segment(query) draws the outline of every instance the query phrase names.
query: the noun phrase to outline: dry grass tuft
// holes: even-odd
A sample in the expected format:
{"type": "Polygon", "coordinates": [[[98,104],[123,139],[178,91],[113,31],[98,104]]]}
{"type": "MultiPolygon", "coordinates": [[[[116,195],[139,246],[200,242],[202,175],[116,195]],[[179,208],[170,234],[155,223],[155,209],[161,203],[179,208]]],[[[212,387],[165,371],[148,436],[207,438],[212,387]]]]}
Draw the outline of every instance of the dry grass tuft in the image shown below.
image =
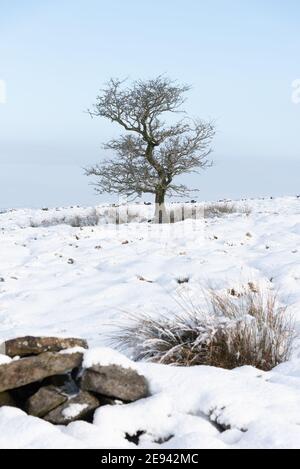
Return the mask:
{"type": "Polygon", "coordinates": [[[203,312],[186,300],[181,298],[182,312],[171,320],[165,317],[154,319],[146,315],[130,315],[127,319],[127,326],[118,328],[111,340],[120,350],[132,349],[136,360],[144,360],[164,364],[171,364],[179,366],[187,366],[204,365],[230,369],[248,365],[266,371],[270,370],[289,359],[294,337],[294,324],[286,309],[279,306],[275,295],[269,292],[253,292],[249,287],[241,297],[233,297],[229,293],[221,294],[210,290],[207,297],[208,311],[203,312]]]}
{"type": "Polygon", "coordinates": [[[243,207],[233,204],[235,203],[223,202],[218,202],[214,203],[206,204],[204,208],[204,217],[207,218],[224,217],[222,216],[233,214],[241,214],[250,215],[251,213],[251,209],[247,206],[241,206],[243,207]]]}

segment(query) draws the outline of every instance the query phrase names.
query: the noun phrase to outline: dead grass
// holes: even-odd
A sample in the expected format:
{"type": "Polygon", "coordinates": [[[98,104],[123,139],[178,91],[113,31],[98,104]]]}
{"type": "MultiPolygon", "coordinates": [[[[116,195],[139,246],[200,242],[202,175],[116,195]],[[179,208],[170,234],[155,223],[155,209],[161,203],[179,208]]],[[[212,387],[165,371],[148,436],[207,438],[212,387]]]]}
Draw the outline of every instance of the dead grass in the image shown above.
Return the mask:
{"type": "Polygon", "coordinates": [[[286,309],[279,306],[275,295],[269,292],[253,292],[249,287],[241,297],[233,297],[229,293],[221,294],[211,290],[207,294],[207,311],[200,310],[185,299],[180,301],[182,308],[182,313],[177,315],[171,320],[165,317],[154,319],[146,315],[130,315],[127,319],[127,325],[118,328],[112,338],[113,345],[122,350],[133,349],[134,359],[181,366],[205,365],[228,369],[232,369],[246,365],[267,371],[288,360],[290,356],[294,335],[294,324],[286,309]]]}
{"type": "MultiPolygon", "coordinates": [[[[35,228],[56,226],[64,224],[73,227],[78,227],[97,226],[99,222],[99,216],[95,208],[91,212],[84,214],[80,214],[70,215],[60,214],[58,210],[57,216],[49,216],[42,219],[35,220],[33,219],[30,220],[30,227],[35,228]]],[[[46,212],[45,208],[43,211],[46,212]]]]}
{"type": "Polygon", "coordinates": [[[248,216],[251,214],[251,209],[247,206],[239,206],[233,203],[227,202],[218,202],[214,203],[206,204],[204,208],[204,217],[206,218],[210,218],[221,217],[232,214],[244,214],[248,216]]]}

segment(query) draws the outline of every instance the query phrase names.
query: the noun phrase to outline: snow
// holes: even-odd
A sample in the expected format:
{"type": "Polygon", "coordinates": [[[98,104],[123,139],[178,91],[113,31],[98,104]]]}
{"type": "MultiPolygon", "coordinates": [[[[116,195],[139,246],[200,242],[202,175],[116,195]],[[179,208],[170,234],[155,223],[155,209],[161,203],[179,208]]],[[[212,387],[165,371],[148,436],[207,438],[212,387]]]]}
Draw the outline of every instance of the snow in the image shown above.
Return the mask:
{"type": "Polygon", "coordinates": [[[112,365],[117,365],[127,369],[136,369],[136,364],[130,360],[122,354],[110,348],[106,347],[99,347],[89,350],[85,351],[83,363],[83,368],[90,368],[96,365],[100,365],[104,367],[112,365]]]}
{"type": "Polygon", "coordinates": [[[62,415],[67,419],[71,420],[71,419],[76,417],[82,413],[88,406],[88,404],[70,404],[69,406],[62,411],[62,415]]]}
{"type": "MultiPolygon", "coordinates": [[[[120,225],[113,224],[115,213],[109,206],[40,210],[13,210],[0,215],[0,278],[4,280],[0,282],[0,342],[22,335],[75,336],[87,339],[92,349],[84,352],[84,366],[117,364],[135,369],[149,380],[152,396],[133,404],[102,407],[96,411],[94,423],[74,422],[65,427],[57,427],[12,408],[0,408],[0,447],[39,448],[137,448],[124,437],[142,431],[139,447],[154,448],[294,448],[300,449],[300,342],[296,339],[292,359],[268,373],[247,367],[231,371],[206,367],[180,368],[144,363],[134,363],[110,348],[109,335],[116,325],[126,320],[126,312],[170,316],[180,311],[176,296],[181,292],[188,295],[194,303],[202,305],[201,289],[209,285],[222,292],[228,289],[242,290],[249,281],[277,293],[279,302],[288,306],[295,319],[298,332],[300,328],[300,199],[295,197],[235,202],[242,209],[246,204],[251,210],[250,214],[238,213],[216,218],[189,220],[172,225],[158,226],[147,223],[154,206],[134,205],[129,208],[130,223],[124,223],[127,209],[123,206],[120,225]],[[189,282],[179,286],[177,279],[186,276],[189,282]]],[[[0,365],[10,360],[0,354],[0,365]]]]}
{"type": "Polygon", "coordinates": [[[0,365],[7,364],[11,362],[12,361],[8,356],[0,354],[0,365]]]}
{"type": "Polygon", "coordinates": [[[62,355],[70,355],[78,353],[82,353],[86,351],[85,350],[83,347],[78,346],[67,349],[61,350],[59,353],[62,355]]]}
{"type": "Polygon", "coordinates": [[[19,448],[33,449],[37,448],[42,449],[80,449],[86,447],[79,440],[67,435],[63,434],[61,430],[53,425],[35,417],[27,416],[22,410],[6,407],[0,408],[0,448],[9,449],[21,449],[19,448]]]}
{"type": "MultiPolygon", "coordinates": [[[[140,431],[145,432],[140,438],[139,448],[190,448],[247,449],[251,448],[282,449],[300,449],[300,378],[291,378],[284,382],[279,368],[267,373],[247,367],[232,371],[206,367],[180,368],[151,364],[140,363],[135,365],[140,373],[144,374],[150,383],[152,396],[132,404],[100,407],[96,412],[93,425],[83,422],[74,422],[65,427],[55,427],[50,424],[26,415],[17,409],[0,408],[0,448],[11,447],[27,448],[62,447],[66,443],[68,447],[103,448],[137,448],[125,438],[126,434],[133,436],[140,431]],[[17,437],[13,436],[16,427],[17,437]]],[[[75,403],[64,411],[66,417],[71,418],[77,415],[83,408],[75,403]]]]}

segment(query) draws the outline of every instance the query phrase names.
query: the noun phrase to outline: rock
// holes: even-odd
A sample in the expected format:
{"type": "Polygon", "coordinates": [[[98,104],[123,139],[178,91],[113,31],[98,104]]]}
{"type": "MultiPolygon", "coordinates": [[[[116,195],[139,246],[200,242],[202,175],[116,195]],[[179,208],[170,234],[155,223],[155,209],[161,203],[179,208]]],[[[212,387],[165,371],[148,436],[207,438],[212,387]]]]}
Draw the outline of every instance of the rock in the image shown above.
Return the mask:
{"type": "Polygon", "coordinates": [[[83,355],[79,352],[71,354],[63,354],[48,352],[37,356],[17,360],[0,366],[0,392],[17,388],[42,380],[50,376],[66,373],[81,366],[83,355]]]}
{"type": "Polygon", "coordinates": [[[27,401],[25,408],[27,413],[30,415],[38,417],[43,417],[54,409],[55,409],[64,403],[68,400],[68,396],[54,386],[49,386],[42,388],[27,401]]]}
{"type": "Polygon", "coordinates": [[[55,387],[60,389],[64,394],[70,395],[74,395],[78,394],[79,390],[79,388],[77,384],[72,378],[71,374],[69,373],[70,374],[52,376],[47,378],[43,381],[42,386],[49,386],[51,385],[55,387]]]}
{"type": "Polygon", "coordinates": [[[25,410],[25,405],[28,399],[39,391],[41,387],[41,382],[34,382],[36,383],[31,383],[21,387],[14,389],[11,390],[10,393],[15,401],[17,405],[20,409],[25,410]]]}
{"type": "Polygon", "coordinates": [[[80,420],[87,420],[91,421],[93,415],[95,410],[100,406],[100,401],[96,397],[89,393],[81,391],[76,397],[70,399],[65,403],[49,413],[44,416],[44,420],[56,425],[66,425],[72,422],[80,420]]]}
{"type": "Polygon", "coordinates": [[[0,407],[5,406],[16,407],[17,405],[15,401],[11,395],[7,392],[3,392],[1,393],[0,394],[0,407]]]}
{"type": "Polygon", "coordinates": [[[135,434],[131,435],[127,433],[125,435],[125,439],[131,443],[136,444],[134,445],[138,446],[140,442],[140,438],[144,435],[147,433],[146,432],[141,430],[142,431],[137,431],[135,434]]]}
{"type": "Polygon", "coordinates": [[[58,352],[63,350],[70,349],[76,347],[88,348],[87,342],[84,340],[76,338],[66,338],[44,337],[34,337],[28,336],[7,341],[1,346],[1,350],[3,350],[3,354],[5,354],[12,358],[17,356],[24,357],[34,355],[38,355],[42,353],[49,352],[58,352]]]}
{"type": "Polygon", "coordinates": [[[82,377],[81,386],[83,390],[94,392],[98,394],[128,402],[132,402],[145,397],[149,396],[147,380],[132,369],[127,369],[117,365],[103,366],[97,365],[85,370],[82,377]]]}

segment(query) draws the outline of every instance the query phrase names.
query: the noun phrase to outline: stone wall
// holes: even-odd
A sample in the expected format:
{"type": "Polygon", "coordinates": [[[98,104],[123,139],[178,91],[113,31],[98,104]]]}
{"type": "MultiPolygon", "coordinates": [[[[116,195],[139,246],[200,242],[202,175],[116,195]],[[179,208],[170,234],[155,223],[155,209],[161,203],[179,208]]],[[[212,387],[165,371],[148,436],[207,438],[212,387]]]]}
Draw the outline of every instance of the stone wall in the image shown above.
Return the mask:
{"type": "Polygon", "coordinates": [[[74,421],[81,420],[92,422],[95,410],[101,406],[132,402],[147,397],[149,393],[148,384],[145,378],[132,369],[113,364],[102,366],[98,364],[84,370],[82,366],[84,352],[89,347],[85,340],[73,338],[63,339],[52,337],[23,337],[8,341],[0,346],[0,353],[8,357],[7,363],[0,365],[0,406],[15,406],[25,411],[30,415],[35,416],[57,425],[66,425],[74,421]]]}

